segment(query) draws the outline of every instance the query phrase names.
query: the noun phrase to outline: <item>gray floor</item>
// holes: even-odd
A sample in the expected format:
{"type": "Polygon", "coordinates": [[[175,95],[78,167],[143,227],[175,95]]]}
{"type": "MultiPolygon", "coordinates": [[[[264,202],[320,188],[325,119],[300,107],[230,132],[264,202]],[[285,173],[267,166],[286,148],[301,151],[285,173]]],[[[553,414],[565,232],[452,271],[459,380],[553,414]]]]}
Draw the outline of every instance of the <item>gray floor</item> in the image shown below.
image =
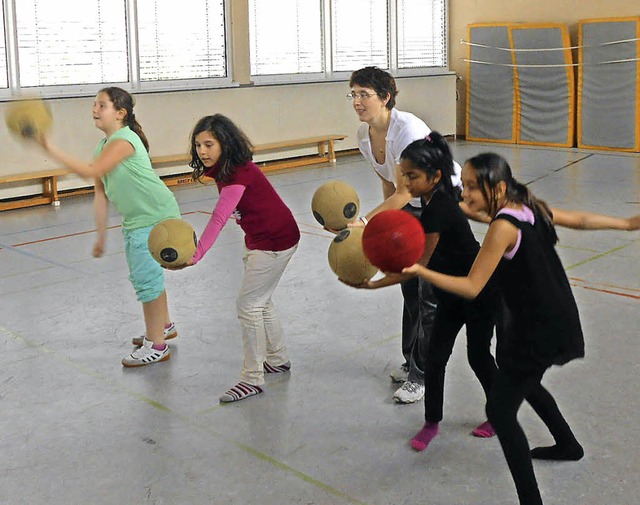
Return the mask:
{"type": "MultiPolygon", "coordinates": [[[[228,225],[204,261],[195,268],[166,275],[170,306],[181,335],[172,343],[173,357],[167,362],[139,369],[122,369],[120,359],[132,349],[128,341],[143,330],[140,308],[128,283],[118,216],[111,214],[107,256],[97,260],[90,257],[94,226],[90,196],[65,199],[60,208],[42,207],[0,213],[0,351],[0,504],[178,504],[335,505],[351,503],[374,505],[490,505],[515,503],[515,492],[497,441],[474,439],[468,432],[484,418],[482,393],[464,358],[464,334],[456,345],[447,378],[445,417],[440,435],[424,453],[413,453],[407,442],[423,423],[423,403],[401,406],[393,403],[389,372],[401,363],[400,342],[401,295],[398,288],[357,292],[336,281],[325,258],[331,237],[314,222],[309,203],[317,186],[336,177],[356,186],[365,211],[378,204],[381,193],[377,178],[359,156],[340,157],[336,168],[325,166],[270,175],[270,179],[292,209],[303,233],[301,244],[275,295],[285,327],[293,366],[291,377],[269,378],[264,395],[223,407],[216,398],[236,381],[241,363],[241,344],[234,302],[241,273],[241,231],[233,224],[228,225]]],[[[586,457],[578,463],[535,463],[546,505],[639,504],[640,418],[636,401],[639,366],[640,233],[560,231],[560,251],[580,307],[587,343],[587,359],[550,371],[543,382],[551,389],[586,449],[586,457]]],[[[495,150],[508,157],[518,177],[552,205],[622,215],[640,213],[640,158],[633,155],[457,142],[452,145],[458,161],[483,150],[495,150]]],[[[218,193],[211,187],[187,186],[175,190],[185,218],[201,232],[218,193]]],[[[549,434],[526,405],[519,416],[532,445],[551,443],[549,434]]],[[[473,224],[480,241],[486,227],[473,224]]]]}

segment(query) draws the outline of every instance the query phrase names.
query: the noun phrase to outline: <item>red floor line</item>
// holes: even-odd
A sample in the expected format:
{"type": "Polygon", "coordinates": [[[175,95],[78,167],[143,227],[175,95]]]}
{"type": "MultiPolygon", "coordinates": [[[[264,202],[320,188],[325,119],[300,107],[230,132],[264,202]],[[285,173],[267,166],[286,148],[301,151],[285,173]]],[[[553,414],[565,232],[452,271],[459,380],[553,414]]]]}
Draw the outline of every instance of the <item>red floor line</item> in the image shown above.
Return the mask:
{"type": "MultiPolygon", "coordinates": [[[[13,244],[12,247],[20,247],[22,246],[36,244],[45,242],[55,240],[77,236],[96,232],[96,229],[64,235],[46,238],[28,242],[13,244]]],[[[106,228],[109,229],[120,228],[121,225],[115,225],[106,228]]]]}
{"type": "MultiPolygon", "coordinates": [[[[640,293],[640,289],[630,288],[613,284],[605,283],[594,283],[602,286],[606,286],[612,288],[621,289],[627,291],[640,293]]],[[[585,284],[589,284],[587,283],[589,282],[582,279],[570,277],[568,278],[572,281],[574,281],[581,282],[585,284]]]]}
{"type": "Polygon", "coordinates": [[[640,300],[640,296],[608,290],[590,287],[588,286],[577,286],[584,289],[591,290],[608,294],[611,294],[619,296],[631,298],[636,300],[640,300]]]}
{"type": "MultiPolygon", "coordinates": [[[[14,244],[10,247],[18,247],[40,243],[60,239],[78,236],[90,233],[93,233],[97,230],[94,229],[90,230],[69,234],[58,236],[51,237],[34,241],[26,242],[22,243],[14,244]]],[[[182,213],[183,216],[197,213],[198,211],[189,211],[191,212],[182,213]]],[[[121,227],[121,225],[114,225],[112,226],[106,228],[108,229],[113,229],[121,227]]]]}
{"type": "Polygon", "coordinates": [[[320,237],[333,239],[333,236],[331,236],[324,234],[317,233],[301,230],[301,234],[316,236],[320,237]]]}

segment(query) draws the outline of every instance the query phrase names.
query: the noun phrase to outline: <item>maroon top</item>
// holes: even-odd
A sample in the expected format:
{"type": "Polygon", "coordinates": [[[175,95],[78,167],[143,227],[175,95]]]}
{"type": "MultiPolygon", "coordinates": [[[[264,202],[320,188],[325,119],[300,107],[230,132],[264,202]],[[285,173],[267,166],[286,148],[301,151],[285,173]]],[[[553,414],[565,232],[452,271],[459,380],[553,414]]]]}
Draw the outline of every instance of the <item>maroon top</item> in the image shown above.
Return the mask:
{"type": "Polygon", "coordinates": [[[215,174],[219,168],[216,164],[204,174],[209,177],[214,178],[220,192],[225,186],[234,185],[241,185],[246,188],[236,208],[235,216],[245,235],[245,245],[250,250],[281,251],[291,248],[299,242],[300,232],[296,222],[290,210],[275,190],[265,175],[255,163],[250,161],[243,165],[236,167],[236,171],[227,182],[221,182],[216,179],[215,174]]]}

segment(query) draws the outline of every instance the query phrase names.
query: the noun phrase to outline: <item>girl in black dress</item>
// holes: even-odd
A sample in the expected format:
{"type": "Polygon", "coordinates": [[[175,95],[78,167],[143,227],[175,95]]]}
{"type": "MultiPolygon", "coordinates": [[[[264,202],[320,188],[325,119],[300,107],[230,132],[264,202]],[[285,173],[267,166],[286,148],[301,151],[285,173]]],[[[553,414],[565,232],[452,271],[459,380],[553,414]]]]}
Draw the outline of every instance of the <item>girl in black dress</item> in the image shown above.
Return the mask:
{"type": "Polygon", "coordinates": [[[468,274],[448,275],[417,264],[405,269],[404,273],[418,274],[440,289],[470,299],[478,298],[491,278],[495,277],[505,305],[499,325],[500,331],[497,350],[498,371],[488,396],[487,416],[497,434],[514,480],[521,505],[543,505],[532,465],[532,458],[564,460],[579,460],[584,453],[552,396],[540,383],[545,372],[551,365],[560,365],[584,356],[584,341],[577,307],[565,272],[554,247],[557,240],[551,211],[545,203],[535,198],[527,188],[514,179],[508,163],[497,154],[483,153],[468,160],[463,169],[463,196],[465,203],[473,212],[486,212],[492,220],[478,255],[468,274]],[[517,419],[517,413],[525,398],[549,429],[555,440],[555,445],[530,450],[527,439],[517,419]]]}

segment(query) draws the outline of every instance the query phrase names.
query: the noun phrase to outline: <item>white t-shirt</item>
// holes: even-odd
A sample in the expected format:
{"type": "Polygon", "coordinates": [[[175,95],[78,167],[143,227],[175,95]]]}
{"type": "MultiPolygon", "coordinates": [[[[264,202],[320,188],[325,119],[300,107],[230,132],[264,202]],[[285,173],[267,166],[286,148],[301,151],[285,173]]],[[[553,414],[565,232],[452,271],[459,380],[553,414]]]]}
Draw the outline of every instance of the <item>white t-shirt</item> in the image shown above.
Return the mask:
{"type": "MultiPolygon", "coordinates": [[[[419,118],[411,113],[396,110],[394,107],[391,111],[391,118],[385,141],[386,145],[385,160],[383,164],[378,163],[372,151],[368,124],[363,122],[360,126],[357,133],[359,149],[362,154],[371,164],[374,170],[386,181],[396,184],[396,166],[400,161],[401,154],[408,145],[416,140],[425,138],[432,130],[419,118]]],[[[452,180],[453,185],[461,188],[461,166],[454,160],[454,174],[452,180]]],[[[409,202],[412,206],[421,207],[420,198],[414,198],[409,202]]]]}

